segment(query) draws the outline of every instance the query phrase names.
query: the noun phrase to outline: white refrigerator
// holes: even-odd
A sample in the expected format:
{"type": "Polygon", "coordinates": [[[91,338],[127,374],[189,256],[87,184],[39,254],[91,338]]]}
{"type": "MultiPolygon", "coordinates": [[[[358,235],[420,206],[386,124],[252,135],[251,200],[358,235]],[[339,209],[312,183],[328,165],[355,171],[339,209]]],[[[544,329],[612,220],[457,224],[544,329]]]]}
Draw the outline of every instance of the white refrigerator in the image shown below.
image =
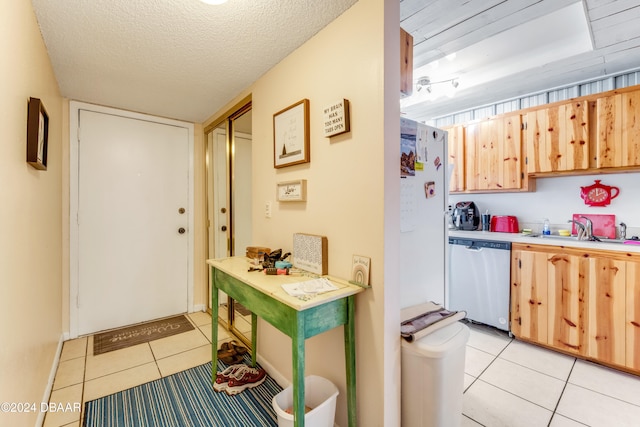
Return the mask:
{"type": "Polygon", "coordinates": [[[401,154],[400,177],[401,190],[400,202],[401,206],[400,267],[400,308],[404,308],[431,301],[445,306],[445,283],[447,271],[447,211],[448,195],[447,132],[406,118],[401,118],[401,154]]]}

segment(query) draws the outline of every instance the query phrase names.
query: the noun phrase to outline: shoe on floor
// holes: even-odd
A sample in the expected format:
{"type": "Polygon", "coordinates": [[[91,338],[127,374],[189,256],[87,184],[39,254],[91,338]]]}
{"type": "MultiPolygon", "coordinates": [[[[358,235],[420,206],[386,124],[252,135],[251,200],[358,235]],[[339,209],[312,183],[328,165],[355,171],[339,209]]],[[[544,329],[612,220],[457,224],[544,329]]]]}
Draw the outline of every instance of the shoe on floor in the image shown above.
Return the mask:
{"type": "Polygon", "coordinates": [[[231,378],[241,377],[244,371],[250,368],[244,364],[236,364],[231,366],[230,366],[221,372],[216,374],[216,379],[213,385],[214,390],[218,392],[225,390],[228,386],[228,383],[231,378]]]}
{"type": "Polygon", "coordinates": [[[234,375],[228,380],[227,386],[224,390],[227,394],[232,395],[238,394],[248,388],[252,388],[261,384],[266,380],[266,371],[261,368],[254,368],[248,367],[239,375],[234,375]]]}

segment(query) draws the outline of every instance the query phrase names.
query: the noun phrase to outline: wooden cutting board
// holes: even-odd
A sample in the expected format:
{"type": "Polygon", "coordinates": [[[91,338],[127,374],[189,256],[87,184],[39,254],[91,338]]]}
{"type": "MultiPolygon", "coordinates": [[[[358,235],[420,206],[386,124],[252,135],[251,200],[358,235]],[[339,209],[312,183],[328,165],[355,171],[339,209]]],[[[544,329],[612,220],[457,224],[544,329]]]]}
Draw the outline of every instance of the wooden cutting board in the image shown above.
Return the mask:
{"type": "MultiPolygon", "coordinates": [[[[581,216],[589,218],[593,224],[593,235],[599,237],[606,237],[612,239],[616,239],[616,234],[615,215],[611,214],[573,214],[573,220],[585,223],[585,220],[581,216]]],[[[574,222],[572,225],[572,234],[577,234],[577,227],[574,222]]]]}

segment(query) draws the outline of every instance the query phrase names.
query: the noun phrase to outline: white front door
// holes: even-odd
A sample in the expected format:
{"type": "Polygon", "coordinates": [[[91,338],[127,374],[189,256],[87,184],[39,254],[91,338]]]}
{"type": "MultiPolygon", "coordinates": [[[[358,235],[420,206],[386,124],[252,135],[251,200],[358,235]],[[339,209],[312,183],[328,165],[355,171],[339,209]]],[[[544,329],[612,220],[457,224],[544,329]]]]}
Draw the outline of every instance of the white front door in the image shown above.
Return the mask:
{"type": "Polygon", "coordinates": [[[77,330],[80,335],[155,319],[188,311],[189,229],[190,208],[189,187],[190,165],[189,128],[155,122],[141,117],[137,118],[80,109],[78,113],[77,180],[77,330]]]}

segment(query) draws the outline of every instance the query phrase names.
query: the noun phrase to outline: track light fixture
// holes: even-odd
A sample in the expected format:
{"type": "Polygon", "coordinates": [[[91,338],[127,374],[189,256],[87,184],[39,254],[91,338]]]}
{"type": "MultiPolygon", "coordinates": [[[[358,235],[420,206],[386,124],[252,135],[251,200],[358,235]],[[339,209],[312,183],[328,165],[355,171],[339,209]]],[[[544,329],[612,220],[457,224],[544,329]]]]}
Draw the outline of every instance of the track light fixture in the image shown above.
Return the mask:
{"type": "Polygon", "coordinates": [[[453,88],[455,89],[459,86],[459,82],[457,78],[454,78],[440,81],[432,82],[428,76],[420,77],[416,83],[416,89],[419,93],[424,87],[428,93],[432,93],[433,87],[431,86],[446,83],[450,83],[453,88]]]}

